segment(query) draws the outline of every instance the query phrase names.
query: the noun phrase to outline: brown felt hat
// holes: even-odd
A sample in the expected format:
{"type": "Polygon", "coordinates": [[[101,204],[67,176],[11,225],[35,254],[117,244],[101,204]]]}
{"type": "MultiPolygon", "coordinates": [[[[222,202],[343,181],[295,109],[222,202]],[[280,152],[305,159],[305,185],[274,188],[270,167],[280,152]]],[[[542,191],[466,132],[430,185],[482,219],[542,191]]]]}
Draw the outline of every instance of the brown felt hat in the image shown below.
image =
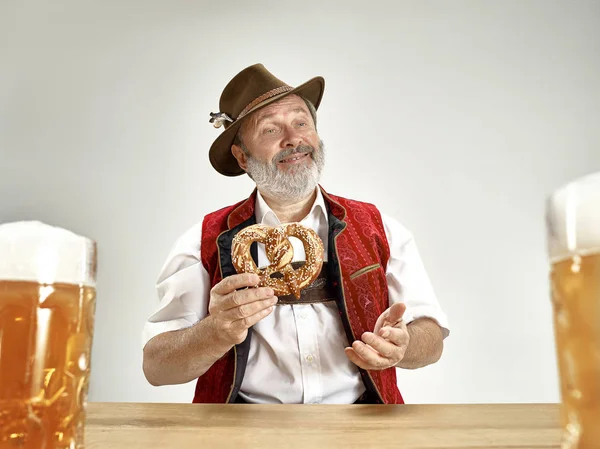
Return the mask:
{"type": "Polygon", "coordinates": [[[213,143],[209,151],[209,158],[212,165],[218,172],[226,176],[237,176],[244,173],[230,150],[237,132],[243,120],[258,110],[287,96],[293,94],[301,95],[318,108],[324,91],[324,78],[316,77],[294,88],[275,77],[261,64],[256,64],[246,68],[239,73],[227,84],[220,98],[218,113],[211,113],[210,121],[216,127],[224,126],[224,130],[213,143]]]}

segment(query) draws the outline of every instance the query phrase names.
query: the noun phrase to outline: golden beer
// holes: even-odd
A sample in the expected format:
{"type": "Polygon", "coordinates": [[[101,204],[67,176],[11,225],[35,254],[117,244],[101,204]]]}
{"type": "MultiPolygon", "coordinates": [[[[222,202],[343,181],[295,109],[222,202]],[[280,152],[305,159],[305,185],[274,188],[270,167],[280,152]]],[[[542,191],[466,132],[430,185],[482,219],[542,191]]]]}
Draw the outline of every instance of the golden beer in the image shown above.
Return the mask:
{"type": "Polygon", "coordinates": [[[554,322],[561,383],[562,411],[562,420],[565,431],[563,448],[600,448],[600,253],[581,256],[576,256],[553,264],[551,276],[554,311],[554,322]]]}
{"type": "Polygon", "coordinates": [[[95,249],[85,240],[75,240],[74,235],[50,232],[44,226],[21,225],[7,230],[6,225],[0,227],[0,329],[0,449],[42,449],[83,448],[85,409],[88,389],[95,306],[95,291],[93,284],[95,265],[95,249]],[[26,241],[25,237],[32,237],[21,251],[15,242],[26,241]]]}
{"type": "Polygon", "coordinates": [[[551,264],[550,276],[552,297],[556,350],[559,372],[561,400],[561,416],[563,431],[561,449],[600,449],[600,172],[580,179],[568,184],[555,192],[549,199],[547,206],[548,247],[551,264]]]}

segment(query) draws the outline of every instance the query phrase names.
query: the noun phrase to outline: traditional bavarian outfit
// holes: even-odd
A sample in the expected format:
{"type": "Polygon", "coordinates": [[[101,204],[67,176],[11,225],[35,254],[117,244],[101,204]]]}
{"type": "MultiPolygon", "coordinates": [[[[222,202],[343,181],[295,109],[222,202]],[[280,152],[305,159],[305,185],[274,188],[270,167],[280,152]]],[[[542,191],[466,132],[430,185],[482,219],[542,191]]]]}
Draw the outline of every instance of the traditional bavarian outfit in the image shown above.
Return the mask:
{"type": "MultiPolygon", "coordinates": [[[[439,305],[422,263],[412,235],[394,219],[382,214],[374,205],[328,194],[320,185],[310,212],[301,222],[319,235],[325,247],[324,264],[319,277],[303,291],[299,301],[292,296],[280,298],[272,313],[250,328],[246,340],[235,346],[197,380],[193,402],[206,403],[242,402],[261,403],[404,403],[397,384],[395,367],[379,371],[361,370],[346,357],[344,349],[365,332],[373,330],[378,317],[393,303],[404,302],[407,308],[403,318],[406,324],[422,316],[436,320],[447,337],[447,319],[439,305]]],[[[158,310],[148,319],[144,331],[144,344],[157,334],[190,326],[207,316],[211,288],[222,279],[236,273],[231,261],[231,242],[238,231],[255,223],[277,226],[280,222],[256,189],[246,200],[207,215],[177,241],[159,276],[157,287],[161,302],[158,310]]],[[[239,82],[230,82],[221,99],[222,109],[230,112],[212,114],[212,121],[226,125],[229,137],[217,139],[211,150],[211,161],[216,170],[233,177],[241,172],[229,149],[240,118],[287,94],[300,92],[318,106],[322,92],[322,78],[315,78],[295,90],[270,75],[260,64],[238,74],[239,82]],[[240,85],[252,90],[265,91],[248,103],[241,101],[228,106],[227,96],[238,99],[229,91],[240,85]],[[247,86],[263,76],[263,89],[247,86]]],[[[251,254],[258,266],[269,265],[263,245],[254,243],[251,254]]],[[[304,250],[300,241],[292,240],[296,268],[304,261],[304,250]]]]}

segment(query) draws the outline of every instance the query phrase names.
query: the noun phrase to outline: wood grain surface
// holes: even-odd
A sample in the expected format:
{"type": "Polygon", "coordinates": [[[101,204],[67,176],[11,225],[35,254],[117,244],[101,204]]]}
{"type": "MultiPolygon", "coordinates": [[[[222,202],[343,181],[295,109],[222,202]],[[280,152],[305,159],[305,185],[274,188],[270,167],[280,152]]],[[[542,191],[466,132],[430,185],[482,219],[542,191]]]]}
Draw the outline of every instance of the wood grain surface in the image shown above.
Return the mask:
{"type": "Polygon", "coordinates": [[[558,448],[560,440],[559,409],[558,404],[428,405],[249,405],[118,403],[89,403],[86,430],[86,449],[205,448],[362,448],[448,449],[453,448],[534,448],[539,449],[558,448]]]}

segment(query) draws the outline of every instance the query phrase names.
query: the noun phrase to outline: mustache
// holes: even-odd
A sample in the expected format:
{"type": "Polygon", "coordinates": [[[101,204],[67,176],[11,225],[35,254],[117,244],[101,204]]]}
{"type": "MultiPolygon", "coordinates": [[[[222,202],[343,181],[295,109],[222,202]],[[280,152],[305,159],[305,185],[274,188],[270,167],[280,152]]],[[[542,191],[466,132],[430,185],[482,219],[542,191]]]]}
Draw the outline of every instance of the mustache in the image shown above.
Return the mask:
{"type": "Polygon", "coordinates": [[[311,155],[316,151],[312,146],[308,145],[300,145],[295,148],[288,148],[283,150],[279,153],[273,158],[273,163],[278,163],[296,153],[305,153],[311,155]]]}

